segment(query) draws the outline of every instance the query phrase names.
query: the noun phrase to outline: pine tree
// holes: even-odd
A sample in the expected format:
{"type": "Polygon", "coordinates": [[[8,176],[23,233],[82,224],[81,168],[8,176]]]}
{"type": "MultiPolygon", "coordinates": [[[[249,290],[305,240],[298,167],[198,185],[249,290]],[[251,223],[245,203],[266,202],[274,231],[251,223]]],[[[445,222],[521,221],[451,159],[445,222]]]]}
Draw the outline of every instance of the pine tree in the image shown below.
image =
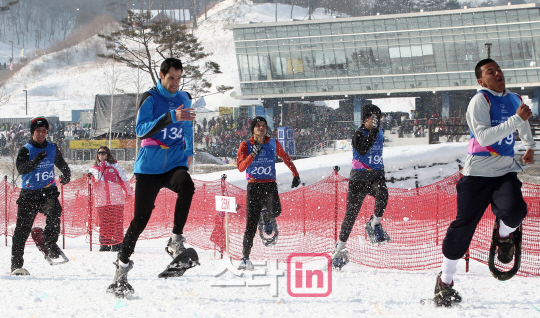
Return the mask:
{"type": "MultiPolygon", "coordinates": [[[[180,59],[183,64],[183,73],[182,90],[188,91],[195,97],[208,92],[212,85],[208,80],[208,76],[221,73],[219,64],[211,61],[202,62],[209,57],[212,53],[205,53],[204,49],[195,37],[187,31],[187,26],[169,22],[170,20],[150,21],[150,13],[138,14],[128,11],[128,17],[120,21],[120,30],[106,34],[97,35],[106,40],[107,49],[112,53],[98,55],[104,58],[113,59],[130,67],[139,69],[149,74],[153,82],[157,84],[160,63],[165,59],[171,57],[180,59]]],[[[233,88],[229,86],[217,86],[217,91],[222,93],[233,88]]]]}

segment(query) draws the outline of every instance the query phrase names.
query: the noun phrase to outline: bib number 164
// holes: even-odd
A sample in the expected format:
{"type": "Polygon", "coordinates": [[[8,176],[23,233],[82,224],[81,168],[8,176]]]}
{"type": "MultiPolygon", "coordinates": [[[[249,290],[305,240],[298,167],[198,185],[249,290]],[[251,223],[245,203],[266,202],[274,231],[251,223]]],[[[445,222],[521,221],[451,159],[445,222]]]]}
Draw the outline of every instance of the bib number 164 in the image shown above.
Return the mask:
{"type": "Polygon", "coordinates": [[[44,181],[50,179],[54,177],[54,171],[46,171],[44,172],[35,174],[37,181],[44,181]]]}

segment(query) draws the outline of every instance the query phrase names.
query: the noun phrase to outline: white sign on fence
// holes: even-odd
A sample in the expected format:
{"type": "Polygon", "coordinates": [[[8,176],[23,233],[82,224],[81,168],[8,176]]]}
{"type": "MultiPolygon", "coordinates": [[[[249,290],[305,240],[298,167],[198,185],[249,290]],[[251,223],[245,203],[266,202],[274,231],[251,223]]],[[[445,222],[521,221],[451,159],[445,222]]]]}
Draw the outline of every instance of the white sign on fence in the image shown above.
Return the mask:
{"type": "Polygon", "coordinates": [[[229,212],[236,213],[236,198],[234,197],[220,196],[215,195],[215,201],[216,211],[229,212]]]}

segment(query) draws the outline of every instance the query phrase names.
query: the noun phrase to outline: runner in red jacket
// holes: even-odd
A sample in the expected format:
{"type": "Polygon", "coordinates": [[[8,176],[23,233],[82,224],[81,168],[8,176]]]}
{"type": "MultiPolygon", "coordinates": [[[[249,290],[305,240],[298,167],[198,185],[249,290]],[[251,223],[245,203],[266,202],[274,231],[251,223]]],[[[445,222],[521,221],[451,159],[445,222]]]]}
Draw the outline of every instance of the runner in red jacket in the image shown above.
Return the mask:
{"type": "Polygon", "coordinates": [[[273,232],[271,221],[281,214],[281,207],[276,180],[276,172],[275,168],[276,154],[280,157],[293,173],[292,189],[300,184],[300,178],[294,164],[277,139],[266,136],[267,132],[267,123],[265,118],[261,117],[257,117],[252,120],[251,127],[251,131],[253,135],[248,141],[243,141],[240,146],[237,153],[237,166],[240,172],[246,171],[246,177],[248,181],[247,190],[247,213],[246,228],[243,243],[243,257],[239,269],[253,270],[253,266],[249,258],[258,223],[261,216],[261,211],[266,208],[266,212],[262,215],[264,222],[265,233],[270,234],[273,232]]]}

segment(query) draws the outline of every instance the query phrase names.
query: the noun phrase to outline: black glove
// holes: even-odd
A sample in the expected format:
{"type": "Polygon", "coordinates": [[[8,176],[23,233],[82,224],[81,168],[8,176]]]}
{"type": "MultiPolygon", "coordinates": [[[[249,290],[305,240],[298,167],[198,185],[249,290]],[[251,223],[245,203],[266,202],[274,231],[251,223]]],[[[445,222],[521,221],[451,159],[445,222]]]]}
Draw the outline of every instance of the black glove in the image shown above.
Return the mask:
{"type": "Polygon", "coordinates": [[[260,152],[262,149],[262,145],[257,143],[253,146],[252,150],[252,154],[255,156],[257,156],[260,152]]]}
{"type": "Polygon", "coordinates": [[[34,159],[35,161],[40,162],[46,157],[47,157],[47,154],[45,150],[42,150],[42,151],[38,153],[34,159]]]}
{"type": "Polygon", "coordinates": [[[61,175],[60,178],[60,183],[64,185],[68,184],[70,182],[70,178],[69,176],[65,176],[61,175]]]}
{"type": "Polygon", "coordinates": [[[298,187],[300,184],[301,183],[300,178],[299,176],[295,176],[293,179],[291,187],[292,188],[298,187]]]}

